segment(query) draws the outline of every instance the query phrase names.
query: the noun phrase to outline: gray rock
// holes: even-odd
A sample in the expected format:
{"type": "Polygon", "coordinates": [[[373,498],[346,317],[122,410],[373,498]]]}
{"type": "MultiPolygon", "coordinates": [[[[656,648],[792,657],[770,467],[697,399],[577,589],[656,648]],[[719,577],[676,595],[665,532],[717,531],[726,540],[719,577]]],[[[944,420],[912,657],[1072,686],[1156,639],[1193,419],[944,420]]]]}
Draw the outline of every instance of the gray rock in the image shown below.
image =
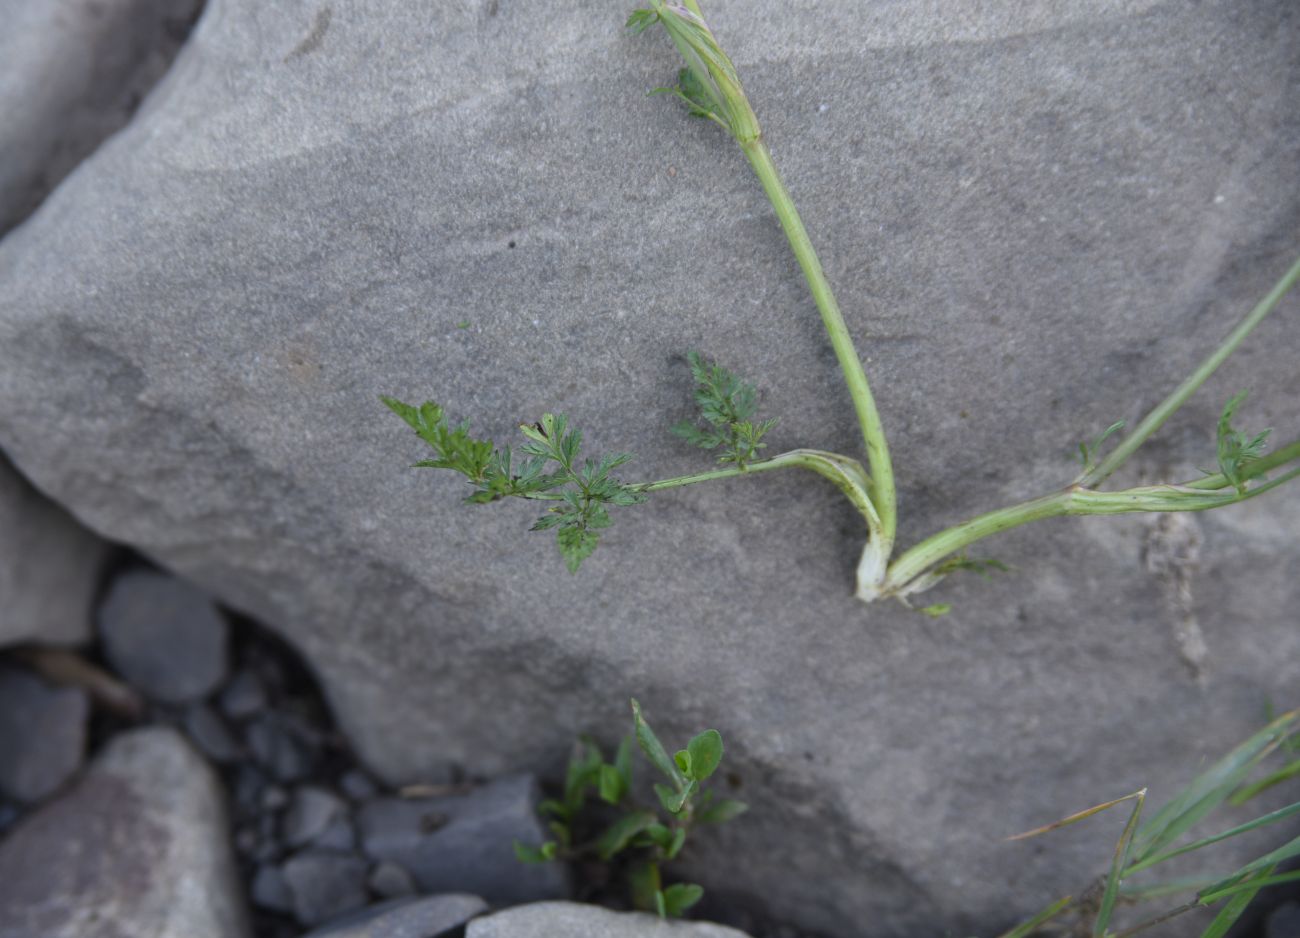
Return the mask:
{"type": "Polygon", "coordinates": [[[338,783],[341,790],[351,799],[355,801],[364,801],[374,797],[379,793],[378,787],[368,775],[359,769],[351,769],[344,773],[339,779],[338,783]]]}
{"type": "Polygon", "coordinates": [[[265,688],[258,676],[250,670],[242,670],[237,672],[220,694],[219,704],[224,713],[232,720],[243,720],[256,715],[265,708],[267,701],[265,688]]]}
{"type": "Polygon", "coordinates": [[[619,913],[595,906],[564,902],[546,902],[521,906],[473,920],[467,928],[466,938],[554,938],[561,935],[565,938],[698,938],[746,938],[746,933],[716,924],[662,920],[655,916],[641,913],[619,913]]]}
{"type": "Polygon", "coordinates": [[[318,848],[343,852],[349,852],[355,849],[357,845],[356,833],[353,825],[347,816],[340,816],[312,840],[312,844],[318,848]]]}
{"type": "Polygon", "coordinates": [[[210,694],[226,678],[228,625],[210,598],[198,589],[168,574],[147,570],[133,570],[116,577],[98,611],[98,627],[108,661],[125,678],[150,698],[171,703],[192,701],[210,694]]]}
{"type": "Polygon", "coordinates": [[[16,668],[0,665],[0,795],[22,802],[34,802],[54,792],[71,778],[80,767],[84,755],[89,704],[86,694],[80,688],[53,688],[36,676],[16,668]]]}
{"type": "MultiPolygon", "coordinates": [[[[439,400],[483,434],[514,442],[516,421],[563,409],[584,429],[591,451],[636,451],[628,479],[659,479],[710,465],[665,432],[692,409],[683,351],[697,347],[758,381],[763,411],[782,418],[769,443],[861,450],[847,398],[796,265],[741,155],[716,129],[643,92],[676,74],[677,56],[663,36],[626,37],[620,11],[596,0],[417,4],[214,1],[149,106],[0,244],[0,441],[24,472],[96,530],[135,546],[276,629],[305,654],[364,762],[389,786],[429,779],[457,764],[474,778],[549,768],[583,730],[613,741],[627,731],[625,697],[635,692],[672,745],[713,724],[728,740],[727,772],[754,810],[691,846],[704,886],[760,893],[776,917],[834,934],[980,934],[1077,886],[1078,856],[1108,857],[1116,835],[1105,823],[1075,829],[1069,850],[1007,847],[1001,838],[1145,784],[1166,792],[1252,731],[1266,696],[1285,701],[1300,684],[1300,498],[1285,491],[1203,517],[1201,566],[1188,583],[1208,651],[1204,684],[1187,674],[1165,584],[1143,566],[1144,519],[1063,520],[1013,531],[985,548],[1018,571],[991,582],[953,578],[930,599],[956,605],[943,621],[849,598],[862,524],[822,481],[781,473],[665,492],[620,516],[580,576],[568,577],[526,504],[468,507],[455,477],[403,468],[424,451],[375,401],[380,393],[439,400]]],[[[1295,15],[1287,2],[1111,0],[921,4],[717,0],[704,6],[736,60],[866,358],[900,471],[902,541],[1069,480],[1075,442],[1161,398],[1292,263],[1300,202],[1295,15]]],[[[1247,425],[1300,428],[1295,362],[1296,293],[1120,479],[1193,477],[1214,458],[1213,425],[1225,397],[1248,386],[1247,425]]]]}
{"type": "Polygon", "coordinates": [[[171,62],[201,6],[200,0],[99,0],[49,3],[44,0],[5,0],[4,11],[5,30],[0,35],[0,112],[7,116],[0,130],[0,235],[25,217],[67,173],[105,138],[125,124],[143,96],[171,62]]]}
{"type": "Polygon", "coordinates": [[[376,864],[369,874],[367,882],[373,893],[385,898],[395,898],[413,895],[418,891],[413,879],[407,870],[399,864],[389,859],[376,864]]]}
{"type": "Polygon", "coordinates": [[[310,774],[316,762],[316,750],[313,739],[283,713],[267,713],[250,723],[245,734],[247,744],[257,762],[276,779],[282,782],[293,782],[310,774]]]}
{"type": "Polygon", "coordinates": [[[1300,938],[1300,902],[1290,901],[1276,908],[1270,913],[1265,927],[1264,938],[1300,938]]]}
{"type": "Polygon", "coordinates": [[[221,786],[203,759],[174,730],[153,728],[116,735],[72,790],[24,818],[0,843],[0,938],[80,938],[122,935],[155,938],[244,938],[250,934],[228,838],[221,786]]]}
{"type": "Polygon", "coordinates": [[[282,867],[283,874],[293,898],[293,914],[300,924],[310,927],[318,925],[342,914],[364,906],[369,900],[366,884],[366,862],[359,857],[313,850],[307,850],[294,855],[282,867]]]}
{"type": "MultiPolygon", "coordinates": [[[[73,644],[86,641],[90,635],[91,605],[108,548],[105,542],[75,521],[67,512],[40,494],[0,454],[0,610],[0,647],[30,641],[48,644],[73,644]]],[[[5,29],[6,36],[18,35],[14,30],[5,29]]],[[[8,40],[0,37],[0,48],[8,40]]],[[[5,80],[0,69],[0,86],[5,80]]]]}
{"type": "Polygon", "coordinates": [[[507,904],[567,896],[569,890],[563,864],[523,865],[514,857],[513,842],[537,843],[546,838],[545,831],[536,812],[538,793],[534,778],[522,775],[496,780],[466,795],[424,799],[381,798],[365,804],[356,816],[364,851],[375,860],[394,860],[410,872],[423,893],[470,892],[494,904],[507,904]]]}
{"type": "Polygon", "coordinates": [[[293,894],[281,868],[272,864],[264,863],[259,865],[254,875],[250,890],[251,901],[258,907],[272,911],[288,914],[293,913],[293,894]]]}
{"type": "Polygon", "coordinates": [[[243,753],[242,747],[216,712],[206,704],[198,704],[187,709],[184,719],[184,728],[187,735],[203,753],[216,762],[225,763],[237,760],[243,753]]]}
{"type": "Polygon", "coordinates": [[[477,896],[450,894],[412,899],[399,899],[374,905],[347,915],[312,932],[303,938],[437,938],[463,926],[470,919],[487,911],[488,905],[477,896]]]}
{"type": "MultiPolygon", "coordinates": [[[[295,789],[283,820],[283,835],[285,843],[292,848],[301,847],[317,839],[340,820],[347,821],[348,804],[334,793],[317,786],[301,786],[295,789]]],[[[321,846],[338,846],[333,843],[321,846]]],[[[347,844],[344,849],[350,848],[351,844],[347,844]]]]}

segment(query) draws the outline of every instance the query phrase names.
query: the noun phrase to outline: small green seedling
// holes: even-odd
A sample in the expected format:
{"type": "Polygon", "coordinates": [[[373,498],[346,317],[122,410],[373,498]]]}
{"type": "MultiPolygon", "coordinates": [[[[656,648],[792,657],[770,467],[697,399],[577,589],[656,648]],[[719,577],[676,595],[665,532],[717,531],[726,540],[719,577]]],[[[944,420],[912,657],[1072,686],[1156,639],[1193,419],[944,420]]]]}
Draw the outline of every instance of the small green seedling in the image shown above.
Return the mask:
{"type": "Polygon", "coordinates": [[[538,810],[547,817],[553,838],[535,846],[515,842],[515,854],[522,862],[537,863],[593,857],[605,862],[626,861],[631,900],[635,908],[667,917],[680,917],[703,897],[703,887],[689,883],[663,884],[661,865],[678,857],[697,826],[725,823],[748,809],[741,801],[719,798],[703,784],[716,773],[723,755],[722,737],[712,728],[693,737],[686,748],[670,755],[645,720],[637,700],[632,700],[633,736],[644,756],[667,781],[653,784],[657,805],[647,806],[636,802],[633,790],[632,737],[623,739],[612,762],[606,762],[597,743],[585,737],[576,745],[567,767],[563,798],[543,800],[538,810]],[[600,818],[602,802],[607,816],[600,818]]]}
{"type": "Polygon", "coordinates": [[[1140,874],[1173,859],[1280,822],[1293,825],[1300,816],[1299,801],[1205,837],[1187,839],[1194,827],[1225,805],[1239,806],[1279,783],[1300,774],[1300,709],[1279,716],[1197,777],[1148,820],[1142,821],[1146,789],[1092,807],[1010,839],[1020,840],[1044,834],[1078,822],[1115,807],[1131,803],[1131,810],[1116,846],[1109,871],[1078,896],[1059,899],[1027,921],[1005,933],[1000,938],[1028,938],[1049,922],[1061,925],[1072,919],[1070,934],[1087,934],[1097,938],[1129,938],[1198,909],[1218,907],[1216,917],[1199,933],[1202,938],[1222,938],[1264,887],[1300,881],[1300,871],[1278,872],[1280,866],[1300,856],[1300,837],[1295,838],[1224,875],[1193,880],[1147,881],[1140,874]],[[1179,895],[1185,897],[1182,903],[1119,930],[1112,930],[1112,921],[1119,905],[1134,905],[1179,895]],[[1274,751],[1284,753],[1286,764],[1254,782],[1248,781],[1256,769],[1274,751]]]}
{"type": "MultiPolygon", "coordinates": [[[[1233,428],[1232,420],[1245,395],[1234,396],[1224,408],[1217,430],[1217,470],[1197,479],[1107,492],[1097,488],[1182,406],[1300,279],[1299,260],[1193,373],[1122,438],[1123,421],[1112,424],[1090,444],[1079,444],[1083,472],[1055,492],[972,517],[894,554],[898,523],[895,474],[883,425],[852,338],[798,212],[777,171],[734,66],[705,21],[697,0],[649,0],[649,8],[635,10],[626,24],[634,34],[662,25],[686,62],[674,87],[655,89],[683,101],[689,115],[714,122],[735,139],[754,170],[793,249],[840,365],[862,434],[867,466],[852,456],[805,448],[763,457],[764,437],[777,421],[756,418],[756,389],[719,365],[690,353],[700,419],[675,426],[672,431],[691,445],[719,453],[721,468],[656,481],[626,483],[610,473],[632,458],[626,453],[579,461],[581,435],[560,415],[545,414],[539,423],[523,425],[525,460],[513,464],[510,449],[470,437],[467,423],[451,426],[436,403],[417,407],[387,397],[383,399],[438,455],[415,465],[458,470],[476,488],[468,501],[482,503],[511,497],[552,502],[532,530],[553,530],[565,562],[572,573],[598,546],[601,531],[611,523],[610,508],[641,504],[649,494],[677,487],[794,467],[820,475],[836,486],[864,518],[867,538],[857,569],[856,597],[868,602],[888,597],[905,602],[958,570],[1001,570],[993,561],[966,560],[967,549],[982,539],[1032,521],[1057,516],[1205,510],[1233,504],[1269,491],[1300,474],[1300,438],[1265,455],[1268,431],[1248,435],[1233,428]],[[1285,467],[1280,475],[1265,481],[1265,473],[1285,467]],[[1112,437],[1119,439],[1102,455],[1112,437]]],[[[920,610],[934,617],[948,612],[949,604],[937,603],[920,610]]]]}

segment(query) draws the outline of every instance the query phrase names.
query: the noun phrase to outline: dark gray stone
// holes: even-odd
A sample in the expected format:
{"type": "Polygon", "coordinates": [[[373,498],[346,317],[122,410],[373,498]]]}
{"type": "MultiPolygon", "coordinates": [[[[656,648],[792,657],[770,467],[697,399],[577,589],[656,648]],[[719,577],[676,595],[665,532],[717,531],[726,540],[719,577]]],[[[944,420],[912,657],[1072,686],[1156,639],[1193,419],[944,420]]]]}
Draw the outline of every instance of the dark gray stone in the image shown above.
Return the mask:
{"type": "Polygon", "coordinates": [[[520,775],[494,781],[465,795],[426,799],[381,798],[363,805],[357,819],[364,851],[375,860],[394,860],[410,872],[423,893],[466,892],[479,895],[493,904],[507,904],[567,896],[569,887],[563,864],[523,865],[514,857],[513,842],[537,843],[546,838],[545,831],[535,811],[539,792],[532,776],[520,775]]]}
{"type": "Polygon", "coordinates": [[[86,694],[80,688],[53,688],[34,675],[16,668],[0,665],[0,794],[20,802],[31,803],[53,793],[73,776],[80,766],[84,755],[89,704],[86,694]]]}
{"type": "MultiPolygon", "coordinates": [[[[824,481],[780,473],[658,493],[649,505],[623,511],[579,576],[569,577],[527,505],[464,506],[465,485],[450,474],[403,468],[427,451],[375,401],[380,393],[439,400],[483,435],[514,443],[516,422],[561,409],[582,426],[591,451],[631,450],[633,481],[701,470],[712,460],[665,433],[692,410],[684,350],[699,348],[759,382],[763,411],[781,417],[769,451],[808,444],[858,454],[862,444],[818,319],[775,219],[733,142],[645,89],[673,80],[678,56],[662,35],[630,38],[609,2],[323,3],[215,0],[148,108],[0,244],[0,442],[28,476],[96,530],[135,546],[273,627],[304,653],[363,761],[389,786],[435,779],[457,765],[473,778],[550,767],[580,731],[614,741],[628,729],[625,697],[635,692],[670,745],[716,724],[751,814],[691,845],[707,887],[760,893],[775,916],[838,935],[870,922],[882,936],[983,933],[1073,887],[1080,855],[1106,857],[1116,834],[1105,824],[1076,827],[1071,850],[1006,847],[1002,837],[1145,784],[1167,791],[1257,727],[1263,699],[1288,700],[1300,684],[1300,498],[1283,491],[1197,519],[1204,548],[1189,585],[1208,651],[1203,684],[1186,673],[1166,584],[1142,564],[1147,519],[1062,519],[1013,531],[981,548],[1018,571],[994,581],[952,578],[926,601],[955,604],[941,621],[849,597],[863,525],[824,481]]],[[[742,74],[868,364],[900,474],[902,542],[1071,479],[1075,443],[1161,399],[1275,281],[1297,254],[1300,18],[1287,0],[862,3],[715,0],[703,5],[742,74]]],[[[1300,294],[1294,294],[1116,482],[1194,476],[1214,459],[1214,419],[1231,392],[1253,388],[1242,421],[1288,440],[1300,425],[1294,349],[1300,294]]]]}
{"type": "Polygon", "coordinates": [[[309,850],[296,854],[283,864],[282,871],[293,897],[293,913],[298,922],[304,926],[313,927],[344,913],[364,906],[370,900],[365,884],[367,863],[356,856],[309,850]]]}
{"type": "Polygon", "coordinates": [[[251,901],[258,907],[272,911],[289,914],[293,912],[293,894],[281,868],[273,864],[263,863],[257,868],[250,890],[251,901]]]}
{"type": "Polygon", "coordinates": [[[472,918],[487,911],[488,905],[477,896],[450,894],[413,899],[401,899],[377,904],[346,915],[313,932],[303,938],[437,938],[461,927],[472,918]]]}
{"type": "Polygon", "coordinates": [[[184,719],[184,728],[187,735],[203,753],[216,762],[223,763],[233,762],[243,755],[242,747],[218,714],[207,704],[198,704],[187,709],[184,719]]]}
{"type": "Polygon", "coordinates": [[[379,896],[386,898],[397,898],[415,894],[417,889],[411,874],[399,864],[390,860],[378,862],[370,873],[367,881],[370,889],[379,896]]]}
{"type": "Polygon", "coordinates": [[[267,704],[266,690],[261,680],[252,670],[241,670],[235,674],[219,696],[219,704],[226,716],[233,720],[245,720],[261,712],[267,704]]]}
{"type": "Polygon", "coordinates": [[[349,852],[355,849],[357,845],[357,839],[354,826],[347,816],[339,816],[328,827],[312,840],[312,844],[318,848],[343,852],[349,852]]]}
{"type": "MultiPolygon", "coordinates": [[[[346,821],[349,807],[344,800],[332,792],[317,786],[300,786],[294,790],[287,810],[284,816],[282,832],[286,845],[292,848],[301,847],[316,840],[340,820],[346,821]]],[[[337,848],[338,844],[320,844],[328,847],[337,848]]],[[[351,843],[344,845],[343,850],[351,848],[351,843]]]]}
{"type": "Polygon", "coordinates": [[[1265,928],[1264,938],[1300,938],[1300,902],[1290,901],[1279,906],[1270,913],[1265,928]]]}
{"type": "Polygon", "coordinates": [[[171,63],[201,6],[200,0],[5,0],[3,9],[4,29],[0,34],[0,112],[7,116],[0,128],[0,235],[24,218],[55,185],[109,135],[124,125],[149,89],[171,63]]]}
{"type": "Polygon", "coordinates": [[[374,797],[379,793],[379,788],[371,778],[364,772],[358,769],[350,769],[339,778],[339,787],[349,798],[355,801],[364,801],[374,797]]]}
{"type": "Polygon", "coordinates": [[[746,933],[727,927],[710,923],[673,921],[642,913],[620,913],[595,906],[564,902],[546,902],[516,907],[471,921],[466,932],[466,938],[617,938],[747,938],[746,933]]]}
{"type": "Polygon", "coordinates": [[[152,728],[119,734],[110,741],[85,774],[67,793],[24,817],[0,842],[0,938],[90,938],[94,936],[148,936],[152,938],[247,938],[250,934],[229,840],[222,787],[205,761],[172,729],[152,728]]]}
{"type": "Polygon", "coordinates": [[[116,577],[98,611],[98,627],[108,661],[125,678],[150,698],[170,703],[188,702],[208,695],[226,678],[228,625],[210,598],[193,586],[167,574],[150,570],[133,570],[116,577]]]}
{"type": "Polygon", "coordinates": [[[312,739],[302,732],[300,727],[280,713],[268,713],[249,723],[244,738],[256,761],[280,782],[293,782],[308,776],[315,766],[317,753],[312,739]]]}
{"type": "MultiPolygon", "coordinates": [[[[31,641],[47,644],[74,644],[88,640],[91,630],[91,606],[105,558],[109,552],[108,545],[35,489],[0,454],[0,610],[0,647],[31,641]]],[[[4,61],[3,47],[20,34],[8,27],[0,39],[0,61],[4,61]]],[[[5,69],[0,69],[0,90],[5,82],[5,69]]]]}

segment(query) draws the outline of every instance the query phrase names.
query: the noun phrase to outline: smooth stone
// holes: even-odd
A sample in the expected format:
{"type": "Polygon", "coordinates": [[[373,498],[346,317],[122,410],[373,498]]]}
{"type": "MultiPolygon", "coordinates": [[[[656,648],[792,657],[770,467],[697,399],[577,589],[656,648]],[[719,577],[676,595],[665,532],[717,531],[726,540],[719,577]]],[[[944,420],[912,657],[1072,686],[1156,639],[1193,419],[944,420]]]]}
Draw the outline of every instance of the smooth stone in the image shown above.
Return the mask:
{"type": "Polygon", "coordinates": [[[250,889],[250,898],[253,904],[267,910],[288,914],[293,912],[293,894],[281,868],[271,863],[263,863],[257,867],[250,889]]]}
{"type": "Polygon", "coordinates": [[[487,903],[475,895],[444,894],[412,899],[398,899],[376,904],[343,916],[308,934],[303,938],[437,938],[463,926],[474,917],[488,911],[487,903]]]}
{"type": "Polygon", "coordinates": [[[65,794],[25,816],[0,842],[0,938],[89,938],[93,936],[147,936],[151,938],[246,938],[250,935],[243,895],[230,845],[222,786],[205,760],[174,729],[156,727],[124,732],[112,738],[84,775],[65,794]]]}
{"type": "Polygon", "coordinates": [[[205,704],[188,707],[184,717],[183,727],[187,735],[204,754],[217,763],[227,763],[237,761],[243,754],[241,745],[214,709],[205,704]]]}
{"type": "Polygon", "coordinates": [[[240,721],[253,717],[262,711],[267,706],[267,696],[265,686],[255,672],[248,670],[240,670],[231,679],[219,695],[219,705],[226,716],[233,720],[240,721]]]}
{"type": "MultiPolygon", "coordinates": [[[[289,805],[282,822],[282,834],[286,845],[292,848],[301,847],[317,839],[340,820],[347,821],[348,804],[336,794],[317,786],[300,786],[293,791],[289,805]]],[[[321,844],[320,846],[336,847],[338,844],[321,844]]],[[[350,849],[350,842],[343,849],[350,849]]]]}
{"type": "Polygon", "coordinates": [[[55,688],[29,672],[0,664],[0,794],[23,803],[35,802],[51,794],[67,782],[81,766],[85,749],[89,703],[86,693],[78,688],[55,688]]]}
{"type": "Polygon", "coordinates": [[[354,801],[364,801],[374,797],[379,793],[379,788],[376,784],[366,773],[359,769],[350,769],[341,776],[338,781],[339,787],[345,795],[354,801]]]}
{"type": "Polygon", "coordinates": [[[367,863],[358,856],[307,850],[290,857],[281,868],[293,898],[293,914],[299,923],[312,928],[341,914],[364,906],[370,899],[365,883],[367,863]]]}
{"type": "MultiPolygon", "coordinates": [[[[92,606],[104,562],[111,552],[107,543],[73,519],[68,512],[40,493],[0,453],[0,610],[0,648],[31,641],[47,644],[70,645],[87,641],[91,633],[92,606]]],[[[21,42],[19,31],[9,28],[0,32],[0,61],[4,61],[3,48],[7,42],[21,42]]],[[[0,101],[3,97],[6,69],[0,69],[0,101]]],[[[0,156],[0,177],[5,173],[5,160],[0,156]]],[[[32,0],[44,6],[46,0],[32,0]]],[[[7,128],[0,127],[0,138],[7,128]]]]}
{"type": "Polygon", "coordinates": [[[196,700],[214,691],[225,680],[227,663],[228,625],[210,597],[195,587],[166,573],[150,570],[131,570],[116,577],[98,611],[98,626],[107,659],[117,672],[150,698],[169,703],[183,703],[196,700]]]}
{"type": "Polygon", "coordinates": [[[497,779],[465,795],[423,799],[380,798],[364,804],[358,813],[357,823],[365,853],[377,860],[394,860],[410,873],[423,893],[469,892],[497,905],[568,896],[567,870],[562,863],[523,865],[514,857],[513,842],[537,843],[546,838],[545,830],[535,810],[539,797],[536,780],[528,774],[497,779]]]}
{"type": "Polygon", "coordinates": [[[376,894],[385,898],[397,898],[416,894],[417,890],[413,877],[403,866],[391,860],[378,862],[370,872],[367,881],[369,888],[376,894]]]}
{"type": "Polygon", "coordinates": [[[655,916],[642,913],[616,912],[595,906],[566,902],[546,902],[516,907],[472,920],[467,929],[465,938],[622,938],[743,938],[747,938],[746,933],[727,927],[710,923],[663,920],[655,916]]]}

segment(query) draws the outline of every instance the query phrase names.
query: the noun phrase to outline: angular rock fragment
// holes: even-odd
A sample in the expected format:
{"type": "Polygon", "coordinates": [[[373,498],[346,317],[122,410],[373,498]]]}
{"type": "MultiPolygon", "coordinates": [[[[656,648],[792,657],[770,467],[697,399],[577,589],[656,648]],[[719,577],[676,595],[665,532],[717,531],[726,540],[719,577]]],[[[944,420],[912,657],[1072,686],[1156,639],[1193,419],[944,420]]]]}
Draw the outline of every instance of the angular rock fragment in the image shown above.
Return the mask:
{"type": "Polygon", "coordinates": [[[304,926],[315,926],[341,914],[364,906],[370,900],[366,885],[367,863],[359,857],[313,850],[297,853],[282,865],[282,871],[292,897],[294,917],[304,926]]]}
{"type": "Polygon", "coordinates": [[[465,795],[422,799],[382,798],[366,803],[357,818],[364,851],[375,860],[393,860],[408,870],[423,892],[470,892],[496,905],[567,896],[569,887],[564,864],[521,865],[515,857],[512,842],[539,843],[546,835],[536,811],[538,791],[535,779],[527,774],[498,779],[465,795]]]}

